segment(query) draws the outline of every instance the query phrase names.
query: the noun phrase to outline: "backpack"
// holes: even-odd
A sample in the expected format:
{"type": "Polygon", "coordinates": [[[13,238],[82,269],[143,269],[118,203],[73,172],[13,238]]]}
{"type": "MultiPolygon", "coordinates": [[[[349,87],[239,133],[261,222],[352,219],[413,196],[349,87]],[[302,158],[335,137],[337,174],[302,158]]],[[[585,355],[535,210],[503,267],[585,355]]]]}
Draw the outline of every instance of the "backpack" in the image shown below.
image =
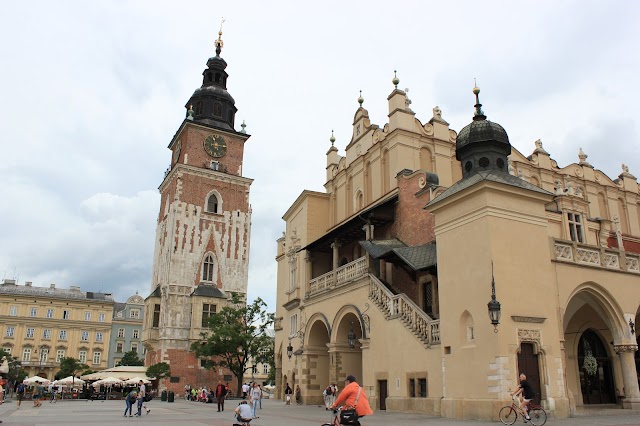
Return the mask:
{"type": "Polygon", "coordinates": [[[25,388],[24,384],[20,383],[17,388],[17,393],[19,394],[23,394],[25,390],[25,388]]]}

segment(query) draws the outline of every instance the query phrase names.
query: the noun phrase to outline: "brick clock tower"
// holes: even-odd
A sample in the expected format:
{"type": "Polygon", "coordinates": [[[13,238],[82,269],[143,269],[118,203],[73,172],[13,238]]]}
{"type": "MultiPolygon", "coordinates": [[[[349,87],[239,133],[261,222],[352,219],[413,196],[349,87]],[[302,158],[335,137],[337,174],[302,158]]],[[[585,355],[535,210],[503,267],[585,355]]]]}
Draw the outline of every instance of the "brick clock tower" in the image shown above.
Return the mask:
{"type": "Polygon", "coordinates": [[[171,378],[161,383],[160,388],[182,392],[185,385],[198,386],[215,384],[218,380],[231,381],[230,373],[222,369],[211,371],[202,367],[203,362],[190,351],[190,345],[200,339],[200,334],[205,328],[208,316],[225,306],[231,294],[236,293],[246,299],[248,275],[251,216],[249,193],[252,180],[242,176],[244,144],[250,136],[243,130],[238,132],[234,128],[236,111],[235,101],[227,91],[227,64],[220,56],[223,44],[220,33],[215,43],[217,55],[208,59],[201,88],[196,89],[186,105],[186,117],[168,146],[172,153],[171,166],[160,185],[161,201],[156,233],[151,293],[145,301],[145,318],[143,330],[143,342],[146,349],[145,366],[165,361],[171,368],[171,378]]]}

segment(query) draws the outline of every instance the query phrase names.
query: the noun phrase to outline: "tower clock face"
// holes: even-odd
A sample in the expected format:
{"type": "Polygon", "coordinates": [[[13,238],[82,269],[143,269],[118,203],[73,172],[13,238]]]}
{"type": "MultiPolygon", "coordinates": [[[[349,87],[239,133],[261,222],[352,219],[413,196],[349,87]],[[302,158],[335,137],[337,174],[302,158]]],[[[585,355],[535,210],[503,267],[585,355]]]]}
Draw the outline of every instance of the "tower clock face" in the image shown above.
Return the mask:
{"type": "Polygon", "coordinates": [[[227,148],[226,142],[222,136],[218,135],[210,135],[205,138],[204,143],[204,148],[207,153],[211,156],[217,158],[222,157],[226,154],[227,148]]]}
{"type": "Polygon", "coordinates": [[[181,142],[179,139],[175,145],[173,152],[173,163],[176,163],[179,157],[181,149],[181,142]]]}

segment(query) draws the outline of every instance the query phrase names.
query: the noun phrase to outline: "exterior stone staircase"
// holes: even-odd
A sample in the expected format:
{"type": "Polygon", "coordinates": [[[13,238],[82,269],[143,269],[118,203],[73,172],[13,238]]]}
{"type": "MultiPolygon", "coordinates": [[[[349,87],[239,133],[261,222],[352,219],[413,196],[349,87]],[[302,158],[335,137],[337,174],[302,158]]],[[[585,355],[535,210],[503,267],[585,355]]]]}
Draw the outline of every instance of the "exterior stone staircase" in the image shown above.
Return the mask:
{"type": "Polygon", "coordinates": [[[440,321],[433,319],[423,311],[411,300],[406,295],[402,293],[394,295],[378,278],[369,273],[370,284],[369,297],[376,305],[380,309],[387,320],[399,319],[409,331],[421,341],[426,348],[440,344],[440,321]]]}

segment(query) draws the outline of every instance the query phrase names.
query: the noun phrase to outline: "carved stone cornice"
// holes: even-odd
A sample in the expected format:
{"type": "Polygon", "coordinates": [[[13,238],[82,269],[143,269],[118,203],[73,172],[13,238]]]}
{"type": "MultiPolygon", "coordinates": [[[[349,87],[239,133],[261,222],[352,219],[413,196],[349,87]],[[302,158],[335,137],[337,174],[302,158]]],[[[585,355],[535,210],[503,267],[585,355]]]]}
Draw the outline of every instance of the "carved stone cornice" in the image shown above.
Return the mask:
{"type": "Polygon", "coordinates": [[[512,320],[516,322],[531,323],[543,323],[546,319],[547,318],[541,317],[520,316],[511,316],[512,320]]]}
{"type": "Polygon", "coordinates": [[[519,342],[534,342],[541,346],[541,330],[537,329],[518,329],[518,338],[519,342]]]}
{"type": "Polygon", "coordinates": [[[627,352],[636,352],[638,349],[638,345],[632,344],[624,344],[622,345],[614,345],[614,349],[616,353],[627,352]]]}

